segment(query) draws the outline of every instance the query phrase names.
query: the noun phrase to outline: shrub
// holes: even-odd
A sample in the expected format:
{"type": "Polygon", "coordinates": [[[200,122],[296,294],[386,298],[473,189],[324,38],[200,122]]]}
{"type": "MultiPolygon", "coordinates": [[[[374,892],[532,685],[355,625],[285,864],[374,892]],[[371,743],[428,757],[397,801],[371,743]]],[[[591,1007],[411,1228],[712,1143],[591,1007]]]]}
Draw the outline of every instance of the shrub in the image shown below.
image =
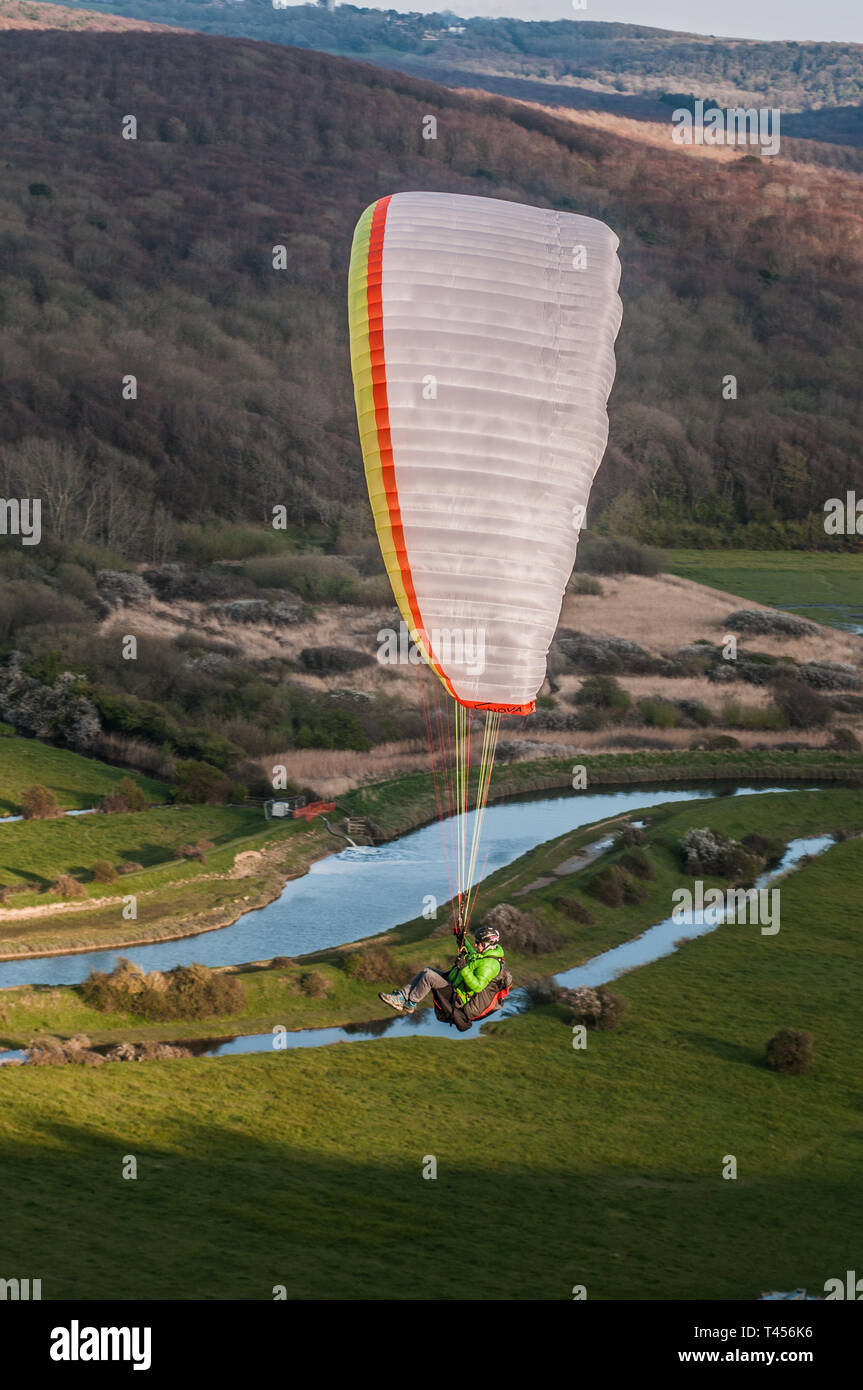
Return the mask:
{"type": "Polygon", "coordinates": [[[505,949],[511,949],[526,954],[539,955],[554,951],[561,943],[561,938],[558,932],[531,913],[520,913],[518,921],[510,926],[502,943],[505,949]]]}
{"type": "Polygon", "coordinates": [[[583,903],[579,899],[563,895],[552,900],[552,905],[554,909],[581,925],[593,925],[596,921],[595,914],[583,903]]]}
{"type": "Polygon", "coordinates": [[[713,721],[713,713],[709,706],[700,701],[683,699],[677,702],[677,706],[684,717],[699,727],[704,728],[709,726],[713,721]]]}
{"type": "Polygon", "coordinates": [[[822,727],[828,723],[832,715],[832,710],[828,701],[813,689],[799,681],[789,681],[778,687],[775,696],[776,704],[783,713],[790,727],[800,729],[822,727]]]}
{"type": "Polygon", "coordinates": [[[244,565],[244,573],[258,586],[286,588],[303,598],[312,601],[354,602],[365,600],[364,588],[357,571],[342,557],[310,552],[297,552],[282,555],[275,559],[251,559],[244,565]]]}
{"type": "Polygon", "coordinates": [[[150,804],[146,795],[140,786],[130,777],[124,777],[118,784],[115,790],[103,799],[101,810],[106,813],[139,812],[147,810],[150,804]]]}
{"type": "Polygon", "coordinates": [[[634,848],[629,850],[621,856],[620,863],[622,867],[639,879],[651,880],[655,877],[652,865],[645,850],[641,848],[634,848]]]}
{"type": "Polygon", "coordinates": [[[0,886],[0,904],[6,905],[11,896],[22,893],[32,892],[34,887],[29,883],[21,883],[17,884],[5,885],[0,886]]]}
{"type": "Polygon", "coordinates": [[[837,751],[850,752],[859,752],[861,747],[860,741],[851,729],[844,727],[837,727],[832,732],[830,746],[837,751]]]}
{"type": "Polygon", "coordinates": [[[118,870],[119,874],[123,875],[139,871],[144,867],[140,862],[134,861],[126,861],[118,866],[118,870]]]}
{"type": "Polygon", "coordinates": [[[531,913],[525,913],[508,904],[499,904],[484,914],[481,920],[483,926],[492,926],[501,933],[501,944],[505,950],[509,948],[528,954],[541,954],[556,950],[561,940],[559,934],[531,913]]]}
{"type": "Polygon", "coordinates": [[[608,907],[619,907],[624,903],[631,880],[624,870],[616,865],[610,865],[601,869],[592,877],[587,886],[587,890],[608,907]]]}
{"type": "Polygon", "coordinates": [[[664,674],[667,669],[667,664],[651,655],[646,649],[630,639],[605,635],[591,635],[568,629],[561,629],[556,639],[556,649],[580,669],[597,673],[664,674]]]}
{"type": "Polygon", "coordinates": [[[188,967],[180,966],[168,973],[169,987],[163,996],[167,999],[168,1007],[176,1010],[176,1016],[191,1018],[231,1014],[241,1011],[245,1004],[245,991],[241,982],[235,974],[213,971],[202,965],[194,964],[188,967]]]}
{"type": "Polygon", "coordinates": [[[860,672],[853,666],[841,663],[821,662],[812,662],[798,666],[796,673],[797,678],[815,689],[832,691],[855,690],[861,686],[860,672]]]}
{"type": "Polygon", "coordinates": [[[769,704],[765,706],[745,705],[735,700],[728,700],[723,703],[723,722],[730,727],[752,730],[778,730],[788,727],[789,720],[784,710],[778,704],[769,704]]]}
{"type": "Polygon", "coordinates": [[[391,981],[397,973],[398,968],[390,950],[383,946],[376,945],[348,954],[344,959],[344,970],[352,978],[365,983],[375,983],[383,981],[391,981]]]}
{"type": "Polygon", "coordinates": [[[91,872],[94,881],[105,884],[113,883],[118,877],[117,871],[111,863],[105,859],[99,859],[93,864],[91,872]]]}
{"type": "Polygon", "coordinates": [[[712,876],[748,883],[754,878],[760,865],[758,856],[740,843],[706,827],[698,828],[693,827],[686,832],[681,843],[686,873],[695,877],[712,876]]]}
{"type": "Polygon", "coordinates": [[[206,865],[206,853],[215,848],[214,843],[203,838],[194,843],[186,843],[174,849],[172,856],[175,860],[184,859],[193,860],[206,865]]]}
{"type": "Polygon", "coordinates": [[[59,895],[65,899],[81,897],[86,895],[86,889],[83,883],[71,875],[62,872],[51,885],[49,891],[59,895]]]}
{"type": "Polygon", "coordinates": [[[625,901],[630,904],[639,905],[644,903],[650,894],[646,884],[641,880],[630,877],[627,873],[624,888],[625,901]]]}
{"type": "Polygon", "coordinates": [[[623,1017],[630,1007],[630,1000],[625,996],[613,994],[603,985],[597,992],[599,996],[601,1005],[600,1014],[595,1026],[598,1030],[610,1030],[618,1027],[623,1017]]]}
{"type": "Polygon", "coordinates": [[[599,674],[587,677],[574,697],[574,703],[579,706],[592,706],[624,715],[631,708],[632,699],[629,693],[622,688],[614,676],[599,674]]]}
{"type": "Polygon", "coordinates": [[[810,636],[818,634],[818,627],[809,621],[780,610],[768,610],[755,609],[734,611],[725,619],[724,626],[734,631],[752,634],[797,637],[810,636]]]}
{"type": "Polygon", "coordinates": [[[23,791],[20,810],[24,820],[55,818],[63,814],[58,804],[55,793],[41,784],[34,784],[23,791]]]}
{"type": "Polygon", "coordinates": [[[214,971],[203,965],[179,966],[168,972],[153,971],[149,975],[128,959],[120,958],[111,974],[93,970],[80,987],[82,997],[87,1004],[103,1012],[125,1012],[150,1020],[189,1019],[236,1014],[244,1008],[246,1000],[245,990],[239,978],[234,973],[214,971]]]}
{"type": "Polygon", "coordinates": [[[808,1031],[794,1028],[785,1028],[776,1033],[767,1044],[766,1053],[767,1066],[772,1070],[785,1074],[798,1075],[808,1072],[812,1065],[814,1054],[813,1040],[808,1031]]]}
{"type": "Polygon", "coordinates": [[[574,573],[569,586],[570,593],[581,596],[602,596],[604,592],[602,585],[598,579],[586,574],[574,573]]]}
{"type": "Polygon", "coordinates": [[[614,995],[604,985],[597,990],[582,986],[573,989],[559,988],[556,998],[565,1005],[567,1021],[580,1023],[589,1028],[600,1030],[609,1030],[617,1027],[630,1006],[630,1001],[624,996],[614,995]]]}
{"type": "Polygon", "coordinates": [[[613,850],[619,850],[642,845],[646,839],[645,830],[639,826],[628,824],[622,827],[615,836],[613,843],[613,850]]]}
{"type": "Polygon", "coordinates": [[[207,763],[190,759],[178,762],[175,771],[175,799],[180,802],[196,804],[223,804],[228,801],[231,791],[231,781],[219,769],[207,763]]]}
{"type": "Polygon", "coordinates": [[[786,850],[786,842],[780,838],[766,836],[753,832],[744,837],[742,843],[745,847],[768,867],[772,868],[780,863],[786,850]]]}
{"type": "Polygon", "coordinates": [[[322,646],[301,649],[300,662],[309,672],[323,676],[328,674],[348,672],[374,664],[375,658],[371,654],[348,647],[338,646],[322,646]]]}
{"type": "Polygon", "coordinates": [[[580,731],[595,732],[605,728],[606,722],[606,715],[601,709],[595,706],[588,706],[579,713],[576,722],[576,726],[580,731]]]}
{"type": "Polygon", "coordinates": [[[319,971],[308,971],[301,978],[300,984],[303,994],[311,998],[324,998],[332,988],[332,980],[326,975],[319,971]]]}
{"type": "Polygon", "coordinates": [[[673,703],[660,697],[646,697],[638,701],[638,711],[644,723],[650,727],[669,729],[676,725],[679,712],[673,703]]]}
{"type": "Polygon", "coordinates": [[[730,735],[724,734],[714,736],[707,740],[705,748],[711,751],[722,751],[734,749],[738,749],[742,747],[740,740],[730,735]]]}
{"type": "Polygon", "coordinates": [[[602,537],[584,530],[580,540],[576,562],[576,571],[604,575],[623,573],[653,576],[665,569],[665,557],[658,551],[630,539],[602,537]]]}
{"type": "Polygon", "coordinates": [[[527,982],[523,988],[523,994],[528,1008],[536,1008],[543,1007],[554,1002],[560,998],[561,990],[552,975],[527,982]]]}

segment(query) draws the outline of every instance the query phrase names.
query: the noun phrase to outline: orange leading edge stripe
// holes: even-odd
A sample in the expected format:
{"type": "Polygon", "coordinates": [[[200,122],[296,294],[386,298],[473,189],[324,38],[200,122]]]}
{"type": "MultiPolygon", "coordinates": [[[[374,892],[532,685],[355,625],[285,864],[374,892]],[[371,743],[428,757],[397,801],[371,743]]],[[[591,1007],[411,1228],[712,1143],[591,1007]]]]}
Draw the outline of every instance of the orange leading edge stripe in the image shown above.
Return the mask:
{"type": "Polygon", "coordinates": [[[405,542],[396,481],[389,416],[383,326],[382,280],[384,239],[387,214],[392,194],[377,201],[373,214],[370,235],[367,280],[367,298],[369,321],[369,341],[376,429],[391,530],[405,592],[416,633],[423,635],[423,646],[430,664],[454,699],[465,707],[517,715],[527,715],[535,710],[535,701],[519,705],[485,703],[459,699],[449,678],[435,659],[428,643],[412,578],[405,542]]]}

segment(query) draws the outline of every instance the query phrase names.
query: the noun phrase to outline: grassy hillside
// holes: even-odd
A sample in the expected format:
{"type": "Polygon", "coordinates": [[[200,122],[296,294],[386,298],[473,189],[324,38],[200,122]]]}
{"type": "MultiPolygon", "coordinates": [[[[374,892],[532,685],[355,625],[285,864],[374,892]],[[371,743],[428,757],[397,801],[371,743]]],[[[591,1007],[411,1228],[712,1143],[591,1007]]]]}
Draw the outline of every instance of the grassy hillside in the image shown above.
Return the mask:
{"type": "Polygon", "coordinates": [[[783,887],[783,925],[778,937],[753,939],[750,928],[724,928],[627,977],[621,986],[633,1005],[618,1032],[591,1034],[586,1052],[576,1052],[554,1007],[499,1025],[479,1041],[381,1041],[270,1056],[39,1071],[0,1070],[0,1138],[7,1217],[0,1240],[3,1264],[19,1264],[22,1248],[43,1278],[43,1298],[271,1298],[274,1284],[285,1284],[290,1298],[452,1299],[480,1285],[487,1299],[568,1300],[577,1282],[596,1298],[752,1299],[767,1288],[818,1287],[853,1264],[863,1231],[859,1198],[856,1079],[863,1062],[853,981],[863,961],[855,902],[863,891],[863,846],[850,840],[802,870],[783,887]],[[490,1192],[501,1217],[491,1260],[485,1240],[462,1243],[455,1283],[450,1261],[416,1258],[433,1231],[451,1225],[453,1208],[479,1187],[490,1192]],[[775,1075],[763,1067],[764,1044],[779,1026],[810,1028],[818,1054],[810,1076],[775,1075]],[[120,1179],[122,1154],[138,1157],[137,1181],[120,1179]],[[730,1152],[738,1159],[738,1180],[723,1181],[722,1164],[730,1152]],[[421,1178],[426,1155],[437,1158],[437,1180],[421,1178]]]}
{"type": "MultiPolygon", "coordinates": [[[[55,794],[58,805],[64,809],[83,809],[98,805],[104,797],[115,791],[119,782],[130,773],[93,759],[31,739],[0,737],[0,816],[20,813],[20,797],[26,788],[36,783],[48,786],[55,794]]],[[[168,789],[166,784],[135,774],[134,779],[154,803],[167,800],[168,789]]]]}
{"type": "MultiPolygon", "coordinates": [[[[174,807],[132,814],[95,815],[91,817],[22,822],[4,827],[0,851],[3,861],[3,878],[6,883],[32,882],[35,891],[44,890],[61,872],[88,878],[93,862],[106,859],[115,865],[125,861],[140,862],[145,869],[170,863],[174,873],[189,874],[189,867],[171,860],[174,847],[206,838],[218,847],[261,830],[263,815],[261,808],[201,807],[174,807]]],[[[89,883],[90,892],[96,897],[134,891],[143,884],[137,872],[112,885],[89,883]]],[[[25,905],[29,898],[22,894],[21,903],[25,905]]]]}

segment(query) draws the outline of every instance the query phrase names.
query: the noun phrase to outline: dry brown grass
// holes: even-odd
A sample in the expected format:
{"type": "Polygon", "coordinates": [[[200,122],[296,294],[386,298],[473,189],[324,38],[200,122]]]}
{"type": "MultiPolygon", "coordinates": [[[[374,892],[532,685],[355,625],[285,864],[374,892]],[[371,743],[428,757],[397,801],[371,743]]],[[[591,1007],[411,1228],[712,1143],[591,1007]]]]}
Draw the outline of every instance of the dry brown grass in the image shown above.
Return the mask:
{"type": "Polygon", "coordinates": [[[311,787],[323,797],[329,799],[335,798],[357,787],[429,770],[429,756],[424,742],[405,740],[381,745],[367,752],[344,750],[335,751],[315,749],[291,750],[256,760],[267,778],[271,779],[274,765],[284,765],[290,780],[298,785],[311,787]]]}
{"type": "MultiPolygon", "coordinates": [[[[611,634],[636,641],[654,655],[673,655],[678,648],[700,639],[720,642],[726,630],[724,620],[734,609],[763,607],[730,593],[712,589],[678,576],[602,578],[603,596],[566,595],[559,625],[594,635],[611,634]]],[[[346,605],[317,605],[315,621],[297,627],[271,628],[216,621],[200,603],[153,603],[135,609],[135,630],[169,636],[190,631],[234,644],[248,660],[279,658],[297,661],[304,646],[351,646],[374,655],[378,630],[395,624],[394,608],[364,609],[346,605]]],[[[712,730],[631,728],[565,733],[530,729],[517,720],[506,720],[500,738],[525,745],[518,760],[569,752],[610,752],[626,747],[685,749],[722,728],[723,705],[731,699],[748,708],[764,708],[772,699],[769,688],[738,684],[718,685],[696,677],[674,678],[624,675],[618,678],[635,700],[649,696],[700,701],[714,713],[712,730]]],[[[367,753],[313,749],[279,751],[256,759],[270,780],[274,764],[285,765],[289,779],[332,800],[359,786],[429,770],[428,755],[423,740],[385,743],[367,753]]],[[[324,678],[303,673],[296,678],[308,690],[328,691],[346,687],[419,708],[422,686],[415,667],[374,665],[324,678]]],[[[792,639],[761,636],[740,641],[740,645],[803,662],[815,660],[860,663],[860,639],[820,625],[816,635],[792,639]]],[[[731,730],[743,747],[794,743],[802,747],[823,747],[830,734],[731,730]]],[[[565,673],[556,678],[558,710],[573,713],[572,699],[583,677],[565,673]]],[[[834,723],[853,729],[863,742],[863,721],[839,715],[834,723]]],[[[111,616],[105,626],[128,625],[128,616],[111,616]]],[[[137,749],[129,749],[129,761],[136,765],[137,749]]]]}
{"type": "MultiPolygon", "coordinates": [[[[703,638],[718,643],[725,633],[724,620],[732,612],[743,608],[775,611],[738,596],[710,588],[678,576],[662,575],[656,577],[626,576],[602,580],[603,596],[597,597],[566,594],[560,625],[595,635],[610,634],[636,641],[653,653],[674,653],[679,647],[703,638]]],[[[788,655],[796,661],[835,661],[858,665],[862,650],[859,638],[819,624],[817,635],[800,638],[754,637],[739,640],[739,644],[775,655],[788,655]]]]}
{"type": "MultiPolygon", "coordinates": [[[[643,120],[605,111],[545,105],[541,103],[509,98],[514,104],[541,111],[555,119],[599,130],[642,147],[648,145],[674,158],[705,159],[722,163],[738,162],[744,154],[761,155],[759,148],[719,144],[676,144],[672,138],[671,107],[666,121],[643,120]]],[[[856,208],[859,196],[859,172],[830,167],[817,157],[823,151],[829,151],[829,143],[797,138],[783,137],[780,152],[765,158],[778,175],[766,188],[766,198],[781,203],[788,198],[813,197],[849,203],[856,208]]],[[[729,99],[724,103],[718,90],[713,94],[720,103],[732,107],[753,105],[753,102],[740,102],[729,90],[729,99]]],[[[473,97],[495,100],[490,93],[470,88],[473,97]]]]}
{"type": "MultiPolygon", "coordinates": [[[[686,749],[699,745],[717,733],[716,729],[699,730],[676,728],[666,730],[627,726],[596,731],[555,732],[551,731],[532,731],[524,740],[536,745],[535,751],[526,752],[515,761],[523,761],[550,755],[543,752],[543,744],[552,745],[556,750],[564,746],[573,753],[601,753],[643,749],[686,749]]],[[[738,740],[744,749],[760,745],[772,748],[782,744],[793,744],[803,749],[826,747],[830,740],[830,733],[825,731],[751,731],[722,729],[738,740]]],[[[855,730],[863,743],[863,725],[855,730]]],[[[852,727],[849,721],[842,720],[845,727],[852,727]]],[[[509,736],[502,732],[501,740],[509,736]]]]}
{"type": "MultiPolygon", "coordinates": [[[[146,604],[126,608],[105,618],[99,629],[101,635],[114,637],[128,631],[129,613],[134,613],[136,635],[158,636],[170,640],[187,633],[231,644],[248,660],[284,659],[297,661],[303,648],[320,646],[348,646],[374,656],[378,650],[377,633],[383,627],[393,626],[393,609],[372,610],[349,605],[317,605],[315,620],[298,625],[284,626],[231,622],[208,611],[208,605],[189,601],[166,603],[153,600],[146,604]]],[[[348,683],[364,689],[380,675],[400,668],[382,668],[377,665],[362,670],[324,678],[303,674],[311,687],[323,689],[348,683]]]]}

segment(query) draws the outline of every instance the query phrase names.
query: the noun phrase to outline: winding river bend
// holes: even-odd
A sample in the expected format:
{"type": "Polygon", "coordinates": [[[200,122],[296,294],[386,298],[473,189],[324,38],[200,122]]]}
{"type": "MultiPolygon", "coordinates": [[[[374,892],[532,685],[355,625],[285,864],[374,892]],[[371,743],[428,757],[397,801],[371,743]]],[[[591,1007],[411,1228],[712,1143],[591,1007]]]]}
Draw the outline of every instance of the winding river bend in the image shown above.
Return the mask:
{"type": "MultiPolygon", "coordinates": [[[[451,1041],[467,1041],[482,1036],[479,1028],[463,1034],[437,1020],[431,1008],[424,1008],[409,1016],[395,1016],[358,1024],[287,1031],[283,1028],[265,1033],[243,1035],[227,1038],[179,1040],[195,1056],[218,1057],[318,1047],[381,1038],[389,1039],[422,1036],[444,1037],[451,1041]]],[[[701,911],[687,914],[683,922],[679,922],[670,917],[631,940],[598,955],[581,965],[556,976],[557,984],[571,988],[581,985],[597,988],[616,979],[627,971],[646,964],[678,949],[680,941],[702,935],[715,929],[728,919],[722,908],[706,908],[701,911]]],[[[833,842],[829,835],[791,840],[780,864],[760,877],[754,886],[759,889],[775,883],[799,865],[804,857],[821,855],[833,842]]],[[[510,1016],[523,1011],[526,1002],[524,990],[515,990],[496,1018],[510,1016]]],[[[26,1054],[21,1050],[0,1054],[0,1061],[24,1061],[26,1054]]]]}
{"type": "MultiPolygon", "coordinates": [[[[129,956],[147,970],[168,970],[177,965],[199,962],[212,967],[269,959],[279,954],[294,957],[347,944],[390,929],[421,915],[424,897],[431,894],[444,904],[451,895],[438,822],[376,848],[351,848],[316,862],[305,876],[288,882],[280,896],[266,907],[245,913],[234,924],[206,934],[118,950],[99,950],[67,956],[37,957],[0,962],[0,988],[31,984],[70,985],[82,982],[92,969],[111,970],[120,956],[129,956]]],[[[611,817],[645,810],[657,805],[720,796],[777,792],[788,788],[712,783],[706,786],[630,787],[558,794],[494,804],[485,810],[480,878],[510,864],[540,844],[572,830],[611,817]]]]}

